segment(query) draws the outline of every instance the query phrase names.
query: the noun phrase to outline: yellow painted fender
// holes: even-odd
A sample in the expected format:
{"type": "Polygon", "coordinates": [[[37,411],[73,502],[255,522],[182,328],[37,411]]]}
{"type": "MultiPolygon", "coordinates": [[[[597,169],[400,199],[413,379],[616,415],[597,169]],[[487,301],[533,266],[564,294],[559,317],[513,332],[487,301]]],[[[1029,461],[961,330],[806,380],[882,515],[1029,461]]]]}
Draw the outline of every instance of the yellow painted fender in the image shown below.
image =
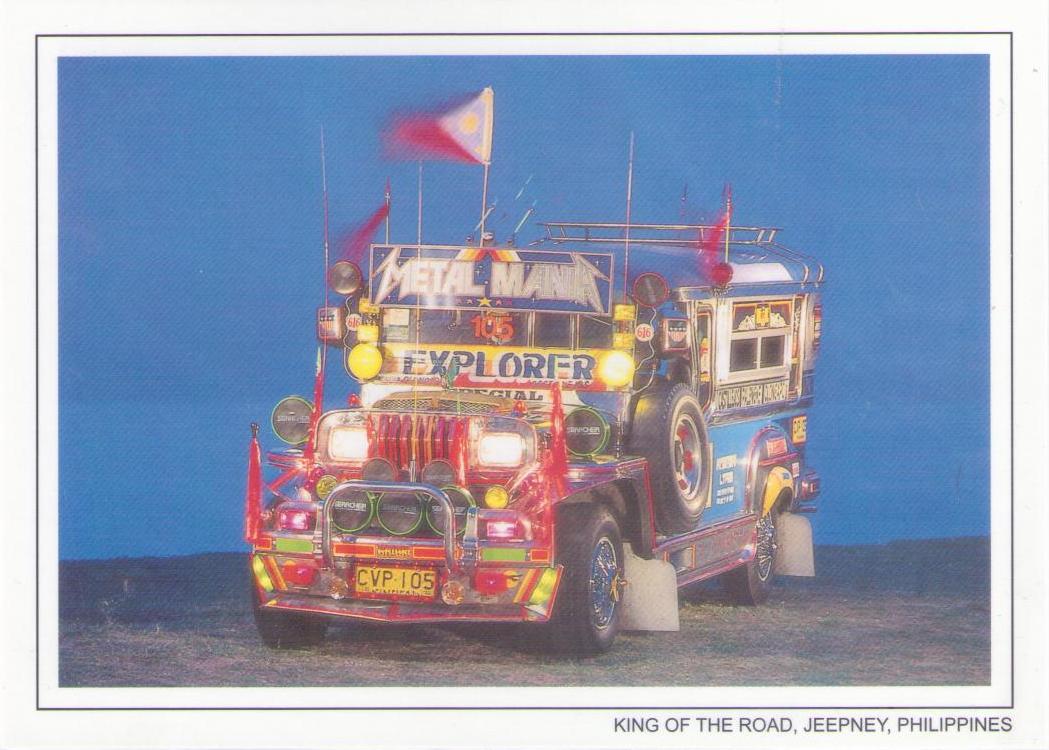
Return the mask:
{"type": "Polygon", "coordinates": [[[768,513],[785,488],[793,495],[794,488],[793,477],[790,471],[780,466],[776,466],[771,469],[767,476],[763,493],[762,516],[768,513]]]}

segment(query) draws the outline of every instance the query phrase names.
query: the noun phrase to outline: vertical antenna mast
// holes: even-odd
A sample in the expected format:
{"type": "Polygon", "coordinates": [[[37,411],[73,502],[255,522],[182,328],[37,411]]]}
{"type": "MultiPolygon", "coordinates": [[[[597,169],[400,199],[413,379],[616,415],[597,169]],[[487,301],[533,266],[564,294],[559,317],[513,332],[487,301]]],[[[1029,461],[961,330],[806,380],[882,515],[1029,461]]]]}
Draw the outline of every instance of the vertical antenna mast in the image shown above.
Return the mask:
{"type": "Polygon", "coordinates": [[[632,208],[632,186],[634,154],[634,133],[632,130],[630,135],[628,165],[626,207],[626,224],[624,242],[624,271],[623,294],[624,299],[627,297],[630,244],[631,206],[632,208]]]}
{"type": "Polygon", "coordinates": [[[417,209],[417,244],[421,246],[422,242],[422,228],[423,206],[423,163],[421,159],[418,162],[418,176],[417,180],[418,186],[417,209]]]}
{"type": "Polygon", "coordinates": [[[391,194],[390,178],[387,176],[384,195],[386,208],[385,227],[385,244],[389,245],[390,241],[390,216],[391,194]]]}

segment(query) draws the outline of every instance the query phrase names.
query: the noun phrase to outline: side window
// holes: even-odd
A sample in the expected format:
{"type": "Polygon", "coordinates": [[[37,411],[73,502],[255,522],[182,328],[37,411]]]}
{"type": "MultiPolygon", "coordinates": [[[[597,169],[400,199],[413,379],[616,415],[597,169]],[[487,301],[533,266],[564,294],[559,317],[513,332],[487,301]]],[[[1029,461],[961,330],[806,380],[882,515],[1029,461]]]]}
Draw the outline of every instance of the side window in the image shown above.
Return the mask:
{"type": "Polygon", "coordinates": [[[776,370],[786,366],[787,337],[791,329],[793,314],[791,301],[737,303],[733,307],[732,327],[729,362],[729,373],[760,372],[764,370],[776,370]]]}

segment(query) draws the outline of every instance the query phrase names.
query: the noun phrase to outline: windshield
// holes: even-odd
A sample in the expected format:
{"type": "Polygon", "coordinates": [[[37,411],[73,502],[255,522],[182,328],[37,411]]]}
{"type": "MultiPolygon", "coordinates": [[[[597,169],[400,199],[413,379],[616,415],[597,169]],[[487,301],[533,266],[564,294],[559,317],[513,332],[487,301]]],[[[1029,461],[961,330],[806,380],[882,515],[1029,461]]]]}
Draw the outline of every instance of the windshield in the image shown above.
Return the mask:
{"type": "Polygon", "coordinates": [[[612,344],[612,321],[606,318],[581,314],[552,313],[487,310],[435,310],[415,308],[384,308],[382,320],[383,341],[389,343],[466,344],[523,347],[586,349],[610,348],[612,344]]]}

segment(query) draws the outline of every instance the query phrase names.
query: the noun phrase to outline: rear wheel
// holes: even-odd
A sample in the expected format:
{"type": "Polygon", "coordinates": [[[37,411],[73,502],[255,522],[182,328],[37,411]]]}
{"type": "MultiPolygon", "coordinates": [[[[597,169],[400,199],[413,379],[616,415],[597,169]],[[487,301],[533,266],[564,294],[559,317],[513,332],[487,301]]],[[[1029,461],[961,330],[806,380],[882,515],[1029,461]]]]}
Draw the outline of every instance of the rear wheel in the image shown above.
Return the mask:
{"type": "Polygon", "coordinates": [[[647,458],[650,470],[650,480],[654,496],[657,527],[661,533],[668,534],[690,531],[698,524],[706,498],[709,476],[707,456],[707,435],[699,402],[686,384],[656,386],[640,398],[635,409],[630,443],[632,452],[647,458]]]}
{"type": "Polygon", "coordinates": [[[776,547],[776,525],[779,513],[773,508],[756,522],[755,549],[753,558],[744,565],[726,573],[723,580],[733,600],[740,604],[749,605],[758,605],[767,600],[770,592],[774,574],[776,547]]]}
{"type": "Polygon", "coordinates": [[[603,507],[590,504],[566,506],[558,515],[557,542],[558,559],[565,569],[548,629],[557,650],[576,655],[592,655],[606,651],[610,648],[619,630],[620,601],[622,588],[623,548],[619,527],[612,515],[603,507]]]}

